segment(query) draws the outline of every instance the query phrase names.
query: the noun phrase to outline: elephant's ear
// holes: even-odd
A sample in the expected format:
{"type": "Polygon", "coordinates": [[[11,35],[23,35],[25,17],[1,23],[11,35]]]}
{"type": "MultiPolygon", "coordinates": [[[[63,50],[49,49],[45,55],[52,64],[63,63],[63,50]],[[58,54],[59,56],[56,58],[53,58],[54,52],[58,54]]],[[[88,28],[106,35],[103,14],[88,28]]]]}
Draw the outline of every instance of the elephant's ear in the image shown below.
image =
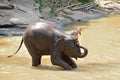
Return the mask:
{"type": "Polygon", "coordinates": [[[62,36],[61,38],[57,39],[54,46],[55,48],[54,49],[58,48],[57,49],[61,52],[62,51],[64,51],[65,47],[65,40],[62,36]]]}
{"type": "Polygon", "coordinates": [[[64,38],[60,38],[56,40],[55,45],[56,46],[60,43],[64,42],[64,38]]]}

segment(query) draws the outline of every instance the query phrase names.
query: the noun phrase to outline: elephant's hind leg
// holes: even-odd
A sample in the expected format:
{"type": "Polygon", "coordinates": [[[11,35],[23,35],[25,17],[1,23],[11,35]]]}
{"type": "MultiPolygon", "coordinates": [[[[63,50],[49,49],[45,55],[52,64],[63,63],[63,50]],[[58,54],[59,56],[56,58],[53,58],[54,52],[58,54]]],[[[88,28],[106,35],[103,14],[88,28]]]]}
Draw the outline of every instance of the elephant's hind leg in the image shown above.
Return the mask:
{"type": "Polygon", "coordinates": [[[32,57],[32,66],[37,66],[41,64],[41,60],[40,62],[41,58],[42,57],[34,57],[36,56],[32,57]]]}
{"type": "Polygon", "coordinates": [[[25,45],[28,51],[32,58],[32,66],[37,66],[41,64],[41,56],[39,52],[35,46],[34,46],[28,39],[26,43],[25,41],[25,45]]]}

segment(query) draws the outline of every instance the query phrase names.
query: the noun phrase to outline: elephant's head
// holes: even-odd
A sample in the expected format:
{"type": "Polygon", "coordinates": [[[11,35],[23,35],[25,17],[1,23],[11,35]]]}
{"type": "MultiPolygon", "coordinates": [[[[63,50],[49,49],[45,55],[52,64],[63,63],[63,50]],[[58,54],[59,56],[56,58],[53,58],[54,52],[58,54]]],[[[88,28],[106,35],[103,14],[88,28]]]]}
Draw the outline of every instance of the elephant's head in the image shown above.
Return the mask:
{"type": "Polygon", "coordinates": [[[73,36],[68,36],[70,37],[61,38],[57,40],[56,45],[58,45],[60,46],[56,48],[59,48],[61,52],[65,55],[76,58],[76,59],[79,58],[84,58],[88,53],[88,52],[87,48],[84,47],[79,45],[78,39],[73,36]],[[83,49],[84,50],[82,54],[81,49],[83,49]]]}

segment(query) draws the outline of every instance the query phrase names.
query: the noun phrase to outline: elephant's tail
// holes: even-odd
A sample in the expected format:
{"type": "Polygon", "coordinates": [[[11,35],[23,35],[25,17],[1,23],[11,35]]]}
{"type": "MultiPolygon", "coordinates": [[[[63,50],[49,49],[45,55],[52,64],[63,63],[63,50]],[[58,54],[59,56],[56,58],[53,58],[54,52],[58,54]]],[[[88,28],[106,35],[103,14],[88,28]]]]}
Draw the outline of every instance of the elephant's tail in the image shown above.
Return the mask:
{"type": "Polygon", "coordinates": [[[20,49],[23,43],[23,37],[20,44],[20,45],[16,52],[13,54],[8,56],[8,58],[9,58],[15,55],[20,49]]]}

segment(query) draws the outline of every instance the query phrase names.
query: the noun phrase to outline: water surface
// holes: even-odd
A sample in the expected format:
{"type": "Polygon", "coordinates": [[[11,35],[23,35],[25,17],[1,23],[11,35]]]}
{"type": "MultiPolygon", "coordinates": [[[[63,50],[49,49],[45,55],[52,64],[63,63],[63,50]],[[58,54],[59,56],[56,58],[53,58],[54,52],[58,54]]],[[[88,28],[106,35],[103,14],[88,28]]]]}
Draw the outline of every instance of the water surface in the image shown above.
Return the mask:
{"type": "Polygon", "coordinates": [[[78,26],[81,26],[82,28],[82,35],[78,37],[81,44],[82,45],[87,47],[89,51],[89,53],[87,57],[82,59],[75,60],[78,66],[78,68],[70,71],[65,71],[61,68],[57,66],[53,66],[50,61],[50,57],[48,56],[44,56],[42,59],[42,65],[36,68],[32,67],[31,66],[31,58],[28,53],[24,45],[22,47],[18,54],[17,54],[13,57],[8,59],[7,56],[15,52],[19,45],[21,40],[21,37],[0,37],[0,80],[35,80],[39,79],[44,80],[119,80],[120,78],[120,21],[120,15],[111,15],[109,16],[104,18],[88,21],[90,22],[81,25],[77,23],[77,24],[72,25],[72,27],[65,32],[69,33],[70,29],[71,30],[78,26]]]}

